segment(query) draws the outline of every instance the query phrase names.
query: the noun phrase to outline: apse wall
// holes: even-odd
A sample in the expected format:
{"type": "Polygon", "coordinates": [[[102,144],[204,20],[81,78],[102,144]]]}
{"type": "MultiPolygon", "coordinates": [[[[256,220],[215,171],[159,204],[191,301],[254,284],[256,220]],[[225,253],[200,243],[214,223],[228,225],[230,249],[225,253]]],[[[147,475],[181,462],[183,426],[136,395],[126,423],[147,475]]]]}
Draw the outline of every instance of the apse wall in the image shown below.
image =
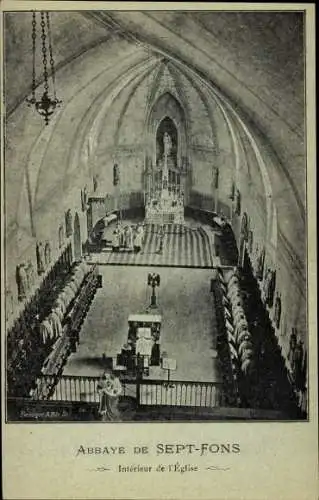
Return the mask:
{"type": "MultiPolygon", "coordinates": [[[[126,109],[121,111],[121,125],[118,129],[118,138],[116,144],[116,158],[123,176],[122,190],[131,190],[134,177],[134,190],[141,186],[143,163],[143,151],[151,151],[150,138],[145,132],[145,111],[158,103],[162,96],[168,93],[180,103],[184,110],[187,133],[187,161],[191,170],[191,179],[189,205],[206,210],[214,210],[217,196],[217,207],[231,218],[236,237],[239,243],[241,218],[235,216],[230,194],[233,182],[241,193],[242,211],[249,215],[250,226],[254,234],[254,246],[251,257],[252,261],[257,247],[266,249],[265,267],[277,270],[277,289],[281,295],[283,307],[283,317],[279,333],[283,338],[284,349],[288,350],[289,337],[292,327],[297,328],[300,337],[304,339],[306,331],[306,276],[304,239],[305,235],[304,214],[296,200],[293,189],[280,164],[269,140],[260,134],[236,107],[227,106],[210,85],[204,85],[184,68],[177,67],[171,62],[165,62],[164,68],[153,71],[142,84],[127,92],[126,109]],[[218,193],[212,187],[212,169],[217,166],[220,171],[218,193]],[[131,141],[133,127],[135,144],[131,141]]],[[[100,147],[101,177],[105,165],[114,162],[111,134],[104,133],[108,136],[108,146],[100,147]]],[[[102,128],[105,132],[113,112],[121,107],[118,101],[106,116],[102,128]]],[[[108,179],[110,191],[112,189],[110,179],[108,179]]],[[[170,109],[170,113],[174,118],[174,112],[170,109]]]]}

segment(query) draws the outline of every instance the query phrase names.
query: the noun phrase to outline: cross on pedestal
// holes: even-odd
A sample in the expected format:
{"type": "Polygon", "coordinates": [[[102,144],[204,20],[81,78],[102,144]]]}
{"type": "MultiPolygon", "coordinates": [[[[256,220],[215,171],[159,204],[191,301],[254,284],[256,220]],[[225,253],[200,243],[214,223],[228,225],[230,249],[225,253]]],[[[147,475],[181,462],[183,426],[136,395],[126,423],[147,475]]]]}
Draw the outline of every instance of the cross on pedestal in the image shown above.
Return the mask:
{"type": "Polygon", "coordinates": [[[156,273],[149,273],[148,275],[148,279],[147,284],[152,287],[151,301],[150,306],[152,308],[156,308],[157,306],[156,296],[155,291],[156,287],[159,287],[160,285],[160,275],[156,273]]]}

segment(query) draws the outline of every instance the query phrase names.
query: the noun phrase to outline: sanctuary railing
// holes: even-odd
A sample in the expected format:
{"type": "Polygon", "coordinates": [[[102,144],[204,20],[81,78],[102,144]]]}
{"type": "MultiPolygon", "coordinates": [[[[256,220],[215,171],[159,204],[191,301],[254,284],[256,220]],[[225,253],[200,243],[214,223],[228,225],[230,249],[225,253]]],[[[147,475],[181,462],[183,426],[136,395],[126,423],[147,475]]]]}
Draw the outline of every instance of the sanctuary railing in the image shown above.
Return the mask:
{"type": "MultiPolygon", "coordinates": [[[[121,381],[123,390],[121,396],[134,397],[138,406],[161,406],[206,407],[212,408],[221,406],[224,402],[222,387],[222,383],[214,382],[207,382],[185,381],[173,380],[169,382],[162,380],[145,379],[141,380],[131,380],[123,378],[121,381]]],[[[43,400],[77,402],[98,403],[100,398],[98,388],[99,377],[89,376],[63,376],[59,378],[47,375],[39,378],[36,388],[31,395],[31,399],[36,400],[43,400]]]]}

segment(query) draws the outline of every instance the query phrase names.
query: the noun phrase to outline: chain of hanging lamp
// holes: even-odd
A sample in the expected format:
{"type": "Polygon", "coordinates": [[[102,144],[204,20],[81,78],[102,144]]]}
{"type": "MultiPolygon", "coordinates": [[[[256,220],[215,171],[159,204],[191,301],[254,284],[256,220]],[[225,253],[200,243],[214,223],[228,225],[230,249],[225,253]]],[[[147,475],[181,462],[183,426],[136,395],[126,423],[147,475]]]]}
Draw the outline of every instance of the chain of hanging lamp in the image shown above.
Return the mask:
{"type": "Polygon", "coordinates": [[[31,99],[27,99],[28,105],[34,105],[39,114],[44,118],[46,126],[48,125],[50,117],[55,111],[56,107],[60,105],[62,101],[57,99],[55,83],[55,70],[52,47],[51,32],[49,12],[40,12],[41,20],[40,25],[41,29],[42,51],[43,77],[43,85],[44,91],[40,99],[37,100],[36,95],[36,42],[37,34],[36,30],[37,26],[36,17],[36,12],[33,10],[32,21],[32,95],[31,99]],[[49,96],[49,84],[48,61],[48,54],[51,73],[53,92],[53,96],[49,96]]]}
{"type": "Polygon", "coordinates": [[[49,12],[46,12],[47,25],[48,29],[48,42],[50,61],[51,70],[51,74],[53,85],[53,89],[54,97],[56,100],[56,95],[55,76],[55,69],[53,56],[52,47],[51,30],[50,23],[49,12]]]}
{"type": "Polygon", "coordinates": [[[32,54],[33,58],[32,65],[32,99],[34,102],[36,101],[35,96],[36,79],[35,66],[35,61],[36,41],[36,14],[34,10],[33,14],[32,23],[32,54]]]}
{"type": "Polygon", "coordinates": [[[48,82],[47,61],[47,56],[46,39],[46,35],[45,31],[46,25],[45,21],[44,12],[41,12],[41,24],[40,22],[41,27],[42,35],[41,33],[42,47],[42,59],[43,65],[44,85],[44,89],[46,93],[48,93],[49,87],[48,82]]]}

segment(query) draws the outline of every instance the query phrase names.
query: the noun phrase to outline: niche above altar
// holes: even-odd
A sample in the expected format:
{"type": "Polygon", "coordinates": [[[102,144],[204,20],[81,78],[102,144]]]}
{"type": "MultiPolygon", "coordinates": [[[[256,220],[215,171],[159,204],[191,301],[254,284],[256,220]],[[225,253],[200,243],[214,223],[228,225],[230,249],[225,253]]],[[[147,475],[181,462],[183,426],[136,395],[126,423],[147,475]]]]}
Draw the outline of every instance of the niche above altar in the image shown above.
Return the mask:
{"type": "Polygon", "coordinates": [[[149,170],[147,178],[147,188],[145,194],[145,220],[146,224],[184,224],[184,184],[181,169],[177,167],[176,157],[177,147],[177,131],[171,119],[165,118],[161,123],[158,129],[156,138],[157,146],[157,159],[155,167],[149,170]],[[170,136],[169,130],[173,134],[170,136]]]}
{"type": "Polygon", "coordinates": [[[187,198],[189,174],[189,168],[187,160],[188,156],[187,133],[188,125],[185,110],[180,100],[169,92],[165,92],[151,105],[146,122],[146,131],[144,171],[144,200],[146,205],[148,200],[156,198],[162,189],[164,161],[164,148],[166,143],[167,151],[166,162],[167,172],[167,188],[169,193],[181,195],[187,198]],[[164,137],[168,137],[168,141],[164,141],[164,137]]]}
{"type": "Polygon", "coordinates": [[[178,134],[177,129],[173,121],[169,117],[165,117],[159,124],[156,134],[156,161],[151,169],[151,179],[149,179],[149,187],[148,192],[154,194],[163,188],[163,181],[165,184],[165,188],[170,192],[175,193],[179,193],[183,191],[181,180],[181,171],[182,169],[178,161],[178,134]]]}

